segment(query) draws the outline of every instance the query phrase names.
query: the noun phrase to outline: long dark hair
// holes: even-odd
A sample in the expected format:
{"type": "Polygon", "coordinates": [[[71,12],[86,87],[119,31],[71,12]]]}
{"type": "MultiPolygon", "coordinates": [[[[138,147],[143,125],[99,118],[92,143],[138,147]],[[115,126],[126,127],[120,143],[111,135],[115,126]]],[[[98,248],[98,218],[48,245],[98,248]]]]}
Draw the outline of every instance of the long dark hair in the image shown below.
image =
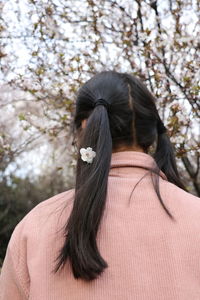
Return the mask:
{"type": "Polygon", "coordinates": [[[78,92],[74,122],[76,130],[81,132],[79,143],[79,148],[91,146],[96,153],[96,157],[91,164],[82,161],[79,154],[77,162],[75,193],[72,211],[65,227],[65,242],[57,258],[58,262],[54,271],[56,272],[65,265],[66,261],[69,260],[75,278],[81,278],[85,280],[92,280],[98,277],[108,265],[98,250],[96,239],[98,230],[105,207],[108,177],[112,152],[122,145],[129,146],[134,144],[140,146],[146,152],[156,142],[157,146],[153,157],[158,165],[152,167],[151,173],[155,190],[162,205],[166,212],[173,221],[174,219],[164,204],[161,197],[158,182],[160,169],[164,172],[169,181],[181,188],[185,189],[180,179],[177,171],[173,148],[163,123],[160,118],[155,103],[155,99],[146,87],[140,80],[129,74],[125,73],[119,73],[115,71],[104,71],[94,76],[82,86],[78,92]],[[104,99],[108,105],[95,105],[98,99],[104,99]],[[81,122],[87,118],[87,127],[81,130],[81,122]]]}

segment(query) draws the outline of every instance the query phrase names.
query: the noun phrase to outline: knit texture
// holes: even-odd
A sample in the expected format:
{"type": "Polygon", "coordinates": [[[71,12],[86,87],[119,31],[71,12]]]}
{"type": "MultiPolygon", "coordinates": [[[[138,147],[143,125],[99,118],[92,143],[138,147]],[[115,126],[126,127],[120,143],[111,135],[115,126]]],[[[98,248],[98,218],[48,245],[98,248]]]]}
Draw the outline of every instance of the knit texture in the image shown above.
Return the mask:
{"type": "Polygon", "coordinates": [[[16,227],[9,242],[0,278],[0,300],[83,300],[200,300],[200,202],[198,198],[180,189],[173,184],[168,182],[166,176],[161,172],[159,178],[159,183],[162,197],[165,204],[177,222],[172,221],[161,206],[153,187],[149,169],[155,166],[155,161],[149,154],[132,151],[112,153],[111,166],[108,181],[108,191],[105,210],[97,238],[98,247],[102,256],[109,265],[99,278],[91,282],[74,279],[70,266],[68,262],[62,272],[53,275],[52,271],[55,266],[55,260],[64,241],[63,230],[72,208],[74,193],[73,189],[67,191],[42,202],[29,212],[16,227]]]}

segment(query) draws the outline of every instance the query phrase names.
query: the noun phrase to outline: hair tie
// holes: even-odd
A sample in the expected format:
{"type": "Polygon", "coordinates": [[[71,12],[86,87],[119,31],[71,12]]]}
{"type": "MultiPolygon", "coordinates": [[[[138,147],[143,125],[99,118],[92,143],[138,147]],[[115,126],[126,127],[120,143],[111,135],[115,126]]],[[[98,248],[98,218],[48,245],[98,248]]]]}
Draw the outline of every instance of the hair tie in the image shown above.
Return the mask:
{"type": "Polygon", "coordinates": [[[109,107],[109,104],[105,99],[101,98],[97,99],[97,101],[95,103],[95,107],[99,105],[103,105],[108,111],[109,107]]]}
{"type": "Polygon", "coordinates": [[[162,121],[160,120],[157,124],[157,130],[159,134],[162,134],[166,132],[167,130],[162,121]]]}

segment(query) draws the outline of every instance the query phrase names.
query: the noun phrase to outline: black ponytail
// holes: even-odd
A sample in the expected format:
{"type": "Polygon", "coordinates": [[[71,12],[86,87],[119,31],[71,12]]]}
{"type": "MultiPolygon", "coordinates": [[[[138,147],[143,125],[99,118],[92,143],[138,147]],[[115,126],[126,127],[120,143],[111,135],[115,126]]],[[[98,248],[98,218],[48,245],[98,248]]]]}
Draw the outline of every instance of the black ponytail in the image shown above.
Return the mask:
{"type": "Polygon", "coordinates": [[[156,141],[157,143],[156,149],[154,154],[152,155],[156,163],[149,171],[151,175],[153,185],[156,192],[158,198],[162,206],[172,221],[176,221],[164,203],[160,193],[159,182],[160,176],[160,169],[167,176],[167,180],[184,190],[186,189],[179,176],[177,168],[176,163],[173,146],[167,134],[167,130],[159,116],[158,111],[155,104],[155,99],[145,85],[139,80],[130,75],[131,74],[124,73],[123,76],[127,82],[130,88],[131,93],[130,93],[135,117],[135,121],[136,143],[143,148],[145,152],[148,152],[149,147],[156,141]]]}
{"type": "Polygon", "coordinates": [[[167,130],[162,122],[159,117],[158,126],[157,145],[156,150],[153,156],[156,162],[156,167],[152,169],[152,171],[151,175],[153,184],[159,200],[162,206],[170,218],[174,221],[176,221],[174,217],[173,216],[167,208],[164,203],[160,193],[159,182],[159,176],[160,170],[165,174],[169,182],[173,183],[177,186],[184,190],[186,190],[186,189],[181,180],[178,173],[173,147],[167,134],[167,130]]]}
{"type": "Polygon", "coordinates": [[[75,278],[82,278],[86,280],[91,280],[96,278],[107,266],[107,264],[101,256],[96,243],[96,238],[100,222],[104,211],[107,189],[107,183],[112,151],[112,140],[109,125],[108,113],[106,108],[102,105],[98,105],[92,112],[87,121],[87,125],[84,131],[80,145],[80,147],[91,147],[96,152],[96,156],[91,164],[83,161],[79,156],[77,163],[76,179],[75,196],[73,208],[65,230],[67,234],[64,246],[60,252],[59,261],[56,270],[63,266],[67,258],[69,258],[73,272],[75,278]]]}
{"type": "Polygon", "coordinates": [[[158,132],[157,142],[157,146],[156,151],[154,155],[154,158],[159,168],[166,176],[168,180],[169,181],[173,183],[177,186],[185,190],[185,188],[179,176],[178,170],[177,169],[174,151],[172,144],[166,132],[162,132],[160,133],[158,132]]]}

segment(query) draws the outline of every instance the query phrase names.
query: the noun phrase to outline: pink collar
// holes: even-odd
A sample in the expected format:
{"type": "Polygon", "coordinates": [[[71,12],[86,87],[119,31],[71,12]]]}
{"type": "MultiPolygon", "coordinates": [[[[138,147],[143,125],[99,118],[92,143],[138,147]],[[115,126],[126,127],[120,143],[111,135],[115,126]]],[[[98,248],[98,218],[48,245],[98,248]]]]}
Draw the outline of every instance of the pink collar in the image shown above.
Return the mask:
{"type": "MultiPolygon", "coordinates": [[[[119,151],[121,152],[116,152],[112,153],[111,161],[111,165],[110,168],[127,167],[131,166],[134,167],[138,167],[143,168],[148,170],[156,167],[156,163],[153,157],[147,153],[134,151],[119,151]]],[[[163,179],[167,180],[167,178],[165,174],[161,171],[160,170],[160,175],[163,179]]]]}

